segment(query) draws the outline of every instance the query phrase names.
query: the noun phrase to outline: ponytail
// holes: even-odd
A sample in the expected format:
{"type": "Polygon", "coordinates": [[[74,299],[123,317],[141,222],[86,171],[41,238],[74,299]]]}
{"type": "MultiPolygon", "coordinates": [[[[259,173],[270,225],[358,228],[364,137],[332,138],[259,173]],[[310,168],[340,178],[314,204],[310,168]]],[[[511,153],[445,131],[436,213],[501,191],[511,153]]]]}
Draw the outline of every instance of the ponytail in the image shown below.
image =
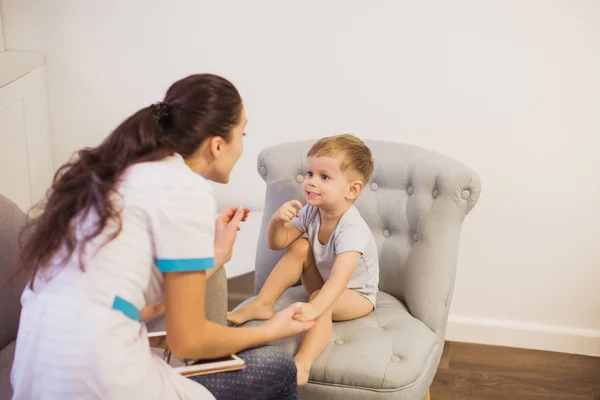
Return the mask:
{"type": "MultiPolygon", "coordinates": [[[[38,217],[30,220],[24,232],[31,232],[22,249],[21,270],[30,270],[31,288],[40,266],[49,264],[54,255],[64,246],[64,258],[58,262],[65,264],[73,254],[80,240],[85,243],[97,236],[105,229],[109,220],[114,220],[117,224],[116,230],[108,235],[107,242],[115,238],[121,232],[121,221],[119,211],[111,199],[120,177],[125,169],[134,163],[161,159],[173,152],[170,148],[160,146],[160,128],[149,107],[139,111],[124,122],[96,148],[85,148],[77,152],[71,160],[59,168],[54,177],[50,192],[46,201],[37,206],[44,209],[38,217]],[[78,217],[85,217],[92,209],[96,216],[95,227],[89,232],[85,232],[83,237],[79,237],[74,222],[78,217]],[[37,266],[32,269],[27,266],[37,266]]],[[[79,253],[79,265],[83,270],[82,253],[79,253]]]]}

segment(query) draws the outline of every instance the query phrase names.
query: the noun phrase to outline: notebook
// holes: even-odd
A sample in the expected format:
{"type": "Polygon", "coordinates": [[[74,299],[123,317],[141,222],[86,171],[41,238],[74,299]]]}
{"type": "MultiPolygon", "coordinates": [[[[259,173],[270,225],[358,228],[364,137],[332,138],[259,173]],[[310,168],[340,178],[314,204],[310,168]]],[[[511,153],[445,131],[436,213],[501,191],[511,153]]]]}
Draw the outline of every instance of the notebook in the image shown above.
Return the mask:
{"type": "Polygon", "coordinates": [[[170,360],[171,356],[166,344],[166,331],[148,333],[149,342],[151,347],[164,349],[165,353],[164,357],[167,362],[172,365],[175,371],[186,377],[241,370],[246,367],[245,362],[235,354],[218,359],[206,360],[174,360],[174,362],[170,360]]]}

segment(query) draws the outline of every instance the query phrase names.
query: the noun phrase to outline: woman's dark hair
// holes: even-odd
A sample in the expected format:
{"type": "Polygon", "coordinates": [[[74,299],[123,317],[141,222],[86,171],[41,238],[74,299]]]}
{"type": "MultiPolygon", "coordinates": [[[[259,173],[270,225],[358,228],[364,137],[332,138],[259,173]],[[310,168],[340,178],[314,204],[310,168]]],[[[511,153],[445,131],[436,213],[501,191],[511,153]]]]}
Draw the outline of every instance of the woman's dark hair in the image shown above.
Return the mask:
{"type": "MultiPolygon", "coordinates": [[[[56,254],[64,255],[61,262],[67,262],[77,248],[84,248],[85,244],[100,234],[111,220],[116,221],[116,229],[107,236],[106,244],[118,236],[122,228],[119,209],[111,200],[121,176],[128,167],[137,163],[160,160],[177,152],[185,158],[195,153],[205,139],[216,136],[229,140],[232,128],[238,124],[241,116],[242,100],[236,88],[224,78],[209,74],[196,74],[178,81],[169,88],[163,101],[140,110],[121,123],[99,146],[78,151],[71,160],[59,168],[44,202],[39,205],[42,210],[40,214],[30,219],[22,237],[22,251],[19,271],[26,274],[32,288],[35,277],[40,270],[48,266],[56,254]],[[77,232],[75,220],[86,216],[91,210],[97,215],[95,226],[83,235],[77,232]]],[[[85,269],[80,252],[79,259],[80,268],[85,269]]]]}

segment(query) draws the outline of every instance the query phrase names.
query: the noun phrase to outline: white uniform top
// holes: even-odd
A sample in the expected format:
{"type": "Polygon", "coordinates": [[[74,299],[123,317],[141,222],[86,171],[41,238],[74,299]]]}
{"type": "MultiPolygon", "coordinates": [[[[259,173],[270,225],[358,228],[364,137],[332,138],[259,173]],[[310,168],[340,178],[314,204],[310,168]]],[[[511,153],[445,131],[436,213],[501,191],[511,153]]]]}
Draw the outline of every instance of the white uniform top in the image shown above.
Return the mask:
{"type": "MultiPolygon", "coordinates": [[[[122,229],[119,235],[105,246],[100,246],[115,227],[113,223],[88,245],[85,252],[85,272],[77,264],[78,252],[69,260],[61,260],[59,254],[45,274],[36,278],[33,292],[27,287],[22,296],[22,309],[11,381],[16,399],[215,399],[210,392],[200,384],[179,375],[158,356],[151,352],[145,326],[139,319],[139,309],[162,299],[163,273],[214,268],[214,229],[216,205],[210,184],[201,176],[190,170],[180,155],[176,154],[161,161],[137,164],[125,171],[114,200],[121,210],[122,229]]],[[[79,217],[78,234],[86,232],[96,215],[79,217]]]]}
{"type": "Polygon", "coordinates": [[[318,238],[318,234],[320,226],[320,217],[319,208],[308,204],[300,212],[300,216],[294,218],[293,222],[297,229],[307,236],[311,246],[317,268],[325,283],[328,280],[336,258],[340,253],[352,251],[362,253],[359,262],[346,287],[354,290],[371,301],[375,308],[376,302],[376,295],[378,291],[379,275],[379,266],[376,242],[371,230],[360,214],[357,208],[352,206],[344,213],[326,244],[321,244],[318,238]]]}

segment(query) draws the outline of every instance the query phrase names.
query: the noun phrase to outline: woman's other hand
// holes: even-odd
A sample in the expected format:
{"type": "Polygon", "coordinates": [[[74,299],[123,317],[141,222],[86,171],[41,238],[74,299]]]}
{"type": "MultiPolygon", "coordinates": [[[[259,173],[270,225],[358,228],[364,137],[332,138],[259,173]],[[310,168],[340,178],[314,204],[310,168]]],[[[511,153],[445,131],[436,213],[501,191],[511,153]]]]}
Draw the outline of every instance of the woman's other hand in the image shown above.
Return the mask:
{"type": "Polygon", "coordinates": [[[220,267],[231,259],[232,255],[232,249],[237,235],[237,231],[240,229],[239,224],[247,219],[250,209],[241,206],[237,207],[234,206],[227,209],[220,215],[216,221],[215,232],[215,264],[216,268],[220,267]]]}

